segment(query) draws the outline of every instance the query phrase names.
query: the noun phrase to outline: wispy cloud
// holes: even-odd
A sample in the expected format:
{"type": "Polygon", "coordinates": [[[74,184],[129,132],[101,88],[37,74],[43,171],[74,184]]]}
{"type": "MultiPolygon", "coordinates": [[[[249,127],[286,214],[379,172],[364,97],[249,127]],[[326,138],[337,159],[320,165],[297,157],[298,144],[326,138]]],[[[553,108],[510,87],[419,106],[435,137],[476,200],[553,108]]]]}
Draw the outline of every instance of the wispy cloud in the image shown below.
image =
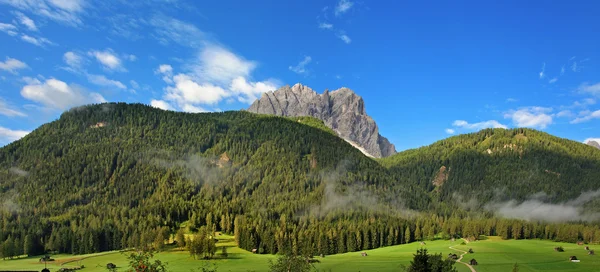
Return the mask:
{"type": "Polygon", "coordinates": [[[84,62],[84,58],[80,55],[74,52],[70,51],[68,52],[66,52],[63,56],[63,61],[69,66],[73,68],[81,68],[81,67],[84,62]]]}
{"type": "Polygon", "coordinates": [[[561,68],[560,74],[562,77],[565,73],[565,68],[564,64],[561,68]]]}
{"type": "Polygon", "coordinates": [[[336,6],[334,12],[335,16],[340,16],[348,11],[352,8],[354,4],[352,1],[348,0],[340,0],[336,6]]]}
{"type": "Polygon", "coordinates": [[[479,130],[487,128],[502,128],[506,129],[507,127],[508,126],[502,124],[495,120],[492,120],[475,123],[470,123],[464,120],[455,120],[452,125],[455,127],[459,128],[463,128],[471,130],[479,130]]]}
{"type": "Polygon", "coordinates": [[[0,126],[0,143],[4,143],[4,144],[12,142],[20,139],[30,133],[30,131],[18,130],[14,130],[0,126]]]}
{"type": "Polygon", "coordinates": [[[57,45],[46,38],[40,37],[37,38],[24,34],[22,36],[21,34],[21,39],[24,41],[40,47],[44,47],[47,45],[57,45]]]}
{"type": "Polygon", "coordinates": [[[514,102],[517,102],[518,100],[514,98],[508,98],[507,97],[506,102],[510,103],[514,102]]]}
{"type": "Polygon", "coordinates": [[[587,122],[594,119],[600,119],[600,110],[599,110],[591,112],[592,111],[584,111],[580,112],[579,117],[576,118],[569,123],[573,124],[577,124],[587,122]]]}
{"type": "Polygon", "coordinates": [[[559,112],[556,115],[556,117],[563,118],[563,117],[565,118],[569,118],[574,116],[574,113],[569,110],[563,110],[559,112]]]}
{"type": "Polygon", "coordinates": [[[18,35],[17,28],[17,27],[11,24],[1,23],[0,24],[0,31],[3,32],[4,32],[11,36],[15,36],[18,35]]]}
{"type": "Polygon", "coordinates": [[[325,23],[320,23],[319,26],[320,29],[325,29],[329,30],[333,29],[333,24],[325,23]]]}
{"type": "Polygon", "coordinates": [[[558,79],[559,78],[555,77],[549,80],[550,85],[551,84],[552,84],[558,81],[558,79]]]}
{"type": "Polygon", "coordinates": [[[80,16],[84,11],[84,8],[89,4],[84,0],[0,0],[0,3],[10,5],[17,9],[25,11],[32,12],[37,15],[42,16],[60,23],[72,26],[78,26],[82,24],[80,16]]]}
{"type": "Polygon", "coordinates": [[[590,94],[595,96],[599,96],[600,98],[600,82],[599,82],[595,84],[591,84],[587,82],[585,82],[580,85],[577,90],[582,93],[590,94]]]}
{"type": "Polygon", "coordinates": [[[119,81],[108,79],[106,76],[102,75],[87,74],[88,81],[93,84],[100,86],[108,87],[112,87],[122,89],[127,89],[127,88],[124,84],[119,81]]]}
{"type": "Polygon", "coordinates": [[[34,21],[30,18],[24,15],[23,13],[19,12],[15,12],[15,15],[18,21],[28,29],[28,30],[33,31],[38,31],[38,29],[34,21]]]}
{"type": "Polygon", "coordinates": [[[27,116],[26,114],[22,112],[11,107],[4,99],[0,98],[0,115],[2,115],[10,117],[14,117],[18,116],[19,117],[23,117],[27,116]]]}
{"type": "Polygon", "coordinates": [[[27,64],[19,60],[13,58],[7,57],[5,62],[0,61],[0,70],[3,70],[17,75],[17,71],[20,70],[24,69],[28,67],[27,64]]]}
{"type": "Polygon", "coordinates": [[[545,78],[546,74],[545,76],[545,69],[546,65],[545,61],[542,65],[542,66],[541,70],[539,74],[539,78],[541,79],[545,78]]]}
{"type": "Polygon", "coordinates": [[[305,56],[303,60],[302,60],[295,66],[289,66],[288,69],[298,74],[304,74],[308,73],[308,72],[305,67],[312,61],[312,58],[309,56],[305,56]]]}
{"type": "Polygon", "coordinates": [[[552,109],[543,107],[527,107],[516,110],[512,110],[504,114],[504,118],[510,118],[516,126],[521,127],[529,127],[534,128],[545,129],[549,125],[553,123],[553,118],[551,114],[552,109]]]}
{"type": "Polygon", "coordinates": [[[174,42],[175,43],[187,47],[198,48],[207,44],[209,37],[202,31],[192,24],[187,23],[183,21],[162,15],[155,15],[149,22],[152,27],[154,27],[155,36],[162,44],[167,45],[174,42]]]}
{"type": "Polygon", "coordinates": [[[447,128],[449,129],[445,129],[445,132],[448,134],[454,134],[455,132],[455,130],[453,129],[447,128]]]}
{"type": "Polygon", "coordinates": [[[343,41],[347,44],[350,44],[352,40],[350,38],[348,35],[341,33],[339,33],[337,37],[343,41]]]}

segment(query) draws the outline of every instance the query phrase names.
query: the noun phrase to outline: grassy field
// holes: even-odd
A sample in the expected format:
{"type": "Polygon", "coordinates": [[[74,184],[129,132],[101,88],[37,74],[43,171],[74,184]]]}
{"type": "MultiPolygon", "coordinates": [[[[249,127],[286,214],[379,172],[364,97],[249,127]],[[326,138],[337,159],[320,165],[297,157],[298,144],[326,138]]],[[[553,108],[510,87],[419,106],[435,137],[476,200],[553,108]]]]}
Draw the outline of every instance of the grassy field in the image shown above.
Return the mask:
{"type": "MultiPolygon", "coordinates": [[[[489,239],[470,243],[466,245],[460,245],[460,241],[436,241],[428,242],[425,246],[431,253],[441,253],[445,256],[449,253],[459,253],[448,248],[450,246],[464,250],[473,249],[475,253],[465,255],[464,262],[474,258],[480,263],[474,268],[479,272],[510,272],[514,263],[518,263],[521,272],[538,271],[575,271],[600,272],[600,256],[588,256],[583,247],[573,244],[559,243],[537,240],[512,240],[504,241],[492,236],[489,239]],[[567,260],[572,254],[581,259],[581,263],[572,263],[567,260]],[[552,249],[557,246],[564,246],[565,252],[559,253],[552,249]]],[[[316,257],[321,262],[314,265],[318,271],[399,271],[400,265],[408,265],[413,255],[417,249],[423,247],[418,243],[388,247],[366,251],[369,256],[363,257],[357,252],[327,256],[323,258],[316,257]]],[[[195,260],[186,252],[173,249],[158,254],[154,257],[168,263],[169,271],[189,271],[210,264],[216,264],[218,271],[268,271],[268,260],[275,258],[271,255],[258,255],[247,252],[236,247],[231,239],[222,239],[217,246],[227,246],[229,257],[225,259],[218,259],[209,261],[195,260]]],[[[127,263],[126,257],[118,251],[86,255],[55,255],[56,262],[48,265],[52,272],[62,267],[81,265],[85,266],[84,272],[107,271],[104,266],[110,262],[115,263],[119,267],[124,267],[127,263]]],[[[23,258],[23,259],[0,261],[0,270],[35,270],[40,271],[44,265],[38,263],[38,258],[23,258]]],[[[456,264],[457,269],[461,272],[470,271],[467,267],[461,264],[456,264]]],[[[595,245],[590,247],[595,250],[595,245]]]]}

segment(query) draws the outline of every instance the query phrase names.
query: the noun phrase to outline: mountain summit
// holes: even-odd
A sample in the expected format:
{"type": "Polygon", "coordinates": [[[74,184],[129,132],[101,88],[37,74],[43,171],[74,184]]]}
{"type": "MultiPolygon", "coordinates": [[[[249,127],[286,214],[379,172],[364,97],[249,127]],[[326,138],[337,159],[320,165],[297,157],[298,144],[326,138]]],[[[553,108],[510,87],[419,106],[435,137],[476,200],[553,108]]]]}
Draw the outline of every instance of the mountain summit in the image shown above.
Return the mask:
{"type": "Polygon", "coordinates": [[[343,88],[330,92],[326,90],[323,94],[319,94],[310,88],[299,83],[291,87],[287,85],[275,91],[265,93],[249,107],[248,111],[256,113],[284,116],[311,116],[322,120],[341,137],[360,150],[366,155],[379,158],[390,156],[396,153],[395,147],[384,137],[379,134],[378,127],[374,120],[366,114],[364,103],[363,99],[348,88],[343,88]]]}
{"type": "Polygon", "coordinates": [[[589,145],[597,148],[600,149],[600,144],[596,141],[590,140],[585,143],[589,145]]]}

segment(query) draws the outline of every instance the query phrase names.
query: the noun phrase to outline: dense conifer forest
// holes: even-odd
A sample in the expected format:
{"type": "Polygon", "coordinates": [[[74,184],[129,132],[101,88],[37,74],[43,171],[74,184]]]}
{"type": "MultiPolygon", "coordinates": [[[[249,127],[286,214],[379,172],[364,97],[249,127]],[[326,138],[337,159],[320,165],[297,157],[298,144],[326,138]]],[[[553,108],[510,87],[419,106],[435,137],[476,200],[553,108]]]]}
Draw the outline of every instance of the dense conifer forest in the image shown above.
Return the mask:
{"type": "Polygon", "coordinates": [[[165,111],[139,104],[112,103],[76,108],[62,114],[58,120],[42,126],[24,138],[0,149],[0,258],[25,254],[34,255],[46,252],[85,253],[153,245],[158,248],[185,223],[190,230],[217,231],[234,234],[239,247],[261,253],[291,252],[297,254],[333,254],[430,239],[461,237],[476,239],[479,234],[499,235],[506,239],[542,238],[573,242],[577,241],[600,242],[600,231],[598,225],[588,221],[557,223],[496,218],[492,211],[481,208],[487,202],[506,199],[524,200],[534,193],[545,192],[553,203],[572,199],[584,192],[600,189],[600,150],[533,130],[484,130],[478,133],[453,137],[423,148],[406,151],[385,159],[375,160],[367,157],[337,136],[320,121],[312,118],[284,118],[240,112],[207,113],[197,114],[165,111]],[[480,203],[479,208],[466,208],[463,203],[467,198],[480,203]]]}

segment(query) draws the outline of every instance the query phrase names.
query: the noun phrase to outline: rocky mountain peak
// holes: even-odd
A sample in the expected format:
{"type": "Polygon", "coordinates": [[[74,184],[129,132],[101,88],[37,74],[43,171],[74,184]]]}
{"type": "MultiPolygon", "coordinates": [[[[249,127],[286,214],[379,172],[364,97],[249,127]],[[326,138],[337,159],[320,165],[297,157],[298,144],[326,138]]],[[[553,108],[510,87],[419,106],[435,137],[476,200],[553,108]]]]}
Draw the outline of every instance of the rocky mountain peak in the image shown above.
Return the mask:
{"type": "Polygon", "coordinates": [[[345,87],[332,91],[326,90],[323,94],[319,94],[307,86],[297,83],[291,87],[287,85],[282,87],[275,91],[265,93],[249,107],[248,111],[256,113],[284,116],[311,116],[323,120],[326,125],[334,130],[340,136],[367,155],[374,157],[386,157],[396,153],[395,147],[384,137],[379,134],[377,125],[373,119],[366,114],[364,100],[352,90],[345,87]]]}
{"type": "Polygon", "coordinates": [[[597,148],[600,149],[600,143],[599,143],[596,141],[590,140],[585,143],[589,145],[597,148]]]}

